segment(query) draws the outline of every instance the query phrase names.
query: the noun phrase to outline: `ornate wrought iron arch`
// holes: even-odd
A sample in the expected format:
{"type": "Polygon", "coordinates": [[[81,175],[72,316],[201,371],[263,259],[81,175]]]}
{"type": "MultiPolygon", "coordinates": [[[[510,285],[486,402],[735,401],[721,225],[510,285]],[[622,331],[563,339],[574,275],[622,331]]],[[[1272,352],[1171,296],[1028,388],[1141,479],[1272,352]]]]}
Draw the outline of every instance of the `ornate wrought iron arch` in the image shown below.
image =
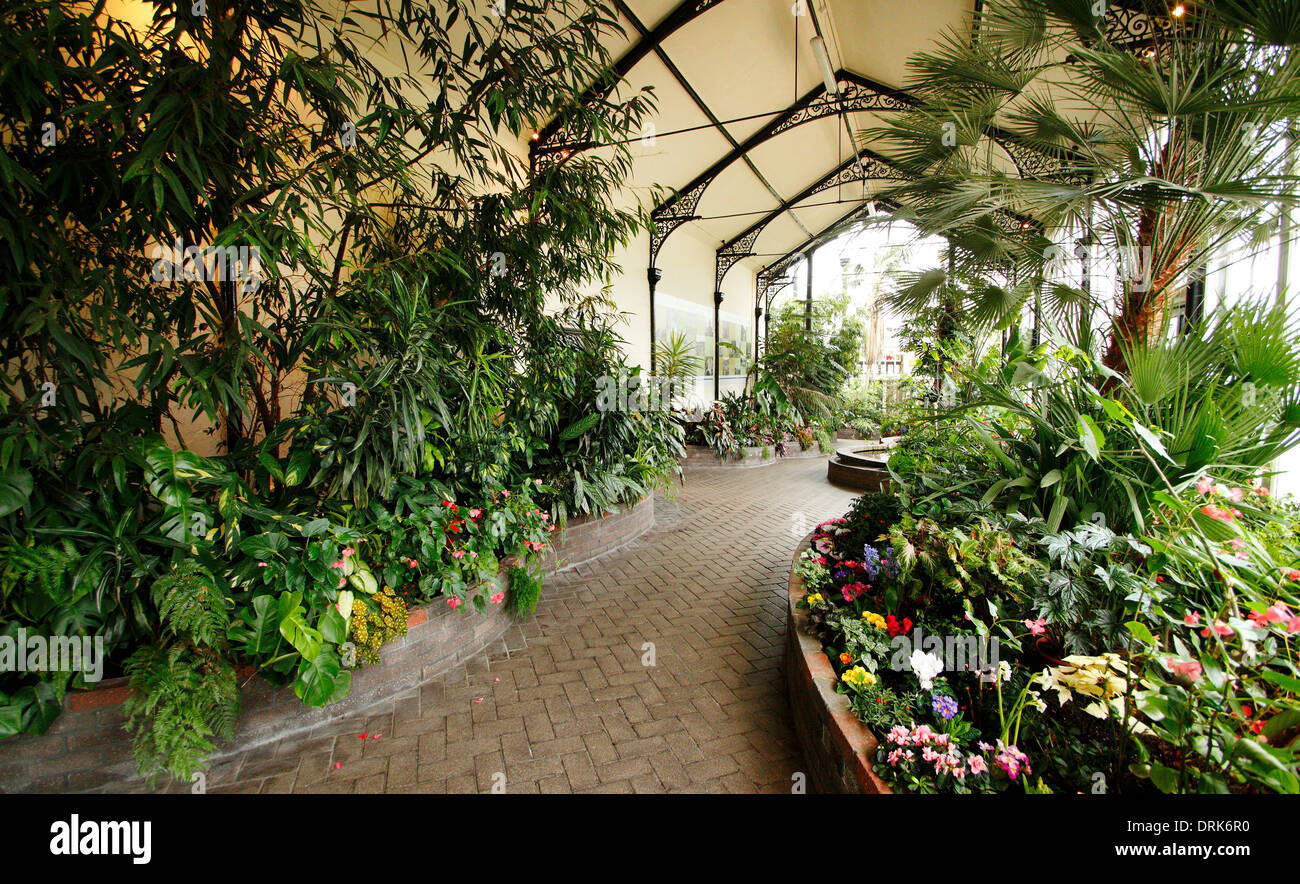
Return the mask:
{"type": "Polygon", "coordinates": [[[715,259],[715,291],[719,291],[725,275],[737,262],[753,254],[752,250],[755,242],[764,229],[778,217],[804,200],[838,185],[859,181],[874,180],[907,181],[907,177],[895,166],[873,152],[863,149],[855,157],[851,158],[823,177],[755,222],[745,230],[722,245],[717,251],[715,259]]]}
{"type": "Polygon", "coordinates": [[[659,252],[669,235],[684,223],[696,219],[695,209],[710,184],[733,163],[762,143],[797,126],[838,114],[841,100],[846,111],[897,111],[913,106],[916,100],[907,94],[853,73],[841,70],[836,75],[839,97],[827,93],[824,85],[818,85],[701,173],[694,179],[654,209],[651,216],[655,224],[650,241],[650,264],[654,267],[659,252]]]}

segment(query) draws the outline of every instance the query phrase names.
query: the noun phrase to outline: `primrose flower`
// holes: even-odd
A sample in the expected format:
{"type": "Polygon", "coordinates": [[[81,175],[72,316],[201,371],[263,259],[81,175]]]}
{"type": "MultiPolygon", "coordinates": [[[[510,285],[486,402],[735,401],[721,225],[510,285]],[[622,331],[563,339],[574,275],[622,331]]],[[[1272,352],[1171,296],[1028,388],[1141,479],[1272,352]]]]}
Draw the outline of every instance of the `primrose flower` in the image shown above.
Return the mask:
{"type": "Polygon", "coordinates": [[[958,713],[958,706],[956,702],[952,697],[942,696],[933,698],[932,703],[932,707],[936,713],[940,715],[944,720],[950,720],[958,713]]]}
{"type": "Polygon", "coordinates": [[[879,630],[887,630],[887,623],[884,617],[877,613],[866,611],[861,614],[861,619],[867,622],[879,630]]]}
{"type": "Polygon", "coordinates": [[[856,666],[848,670],[840,677],[842,681],[852,687],[860,690],[877,683],[876,677],[861,666],[856,666]]]}
{"type": "Polygon", "coordinates": [[[820,604],[825,602],[824,597],[819,593],[812,593],[806,597],[806,602],[810,607],[815,604],[820,604]]]}

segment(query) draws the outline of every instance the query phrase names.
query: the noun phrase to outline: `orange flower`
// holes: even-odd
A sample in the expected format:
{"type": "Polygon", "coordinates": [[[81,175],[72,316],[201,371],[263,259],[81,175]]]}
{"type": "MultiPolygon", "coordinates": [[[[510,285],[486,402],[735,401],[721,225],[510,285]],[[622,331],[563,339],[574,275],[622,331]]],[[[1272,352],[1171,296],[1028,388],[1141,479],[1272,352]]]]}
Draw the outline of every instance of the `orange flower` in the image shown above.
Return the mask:
{"type": "Polygon", "coordinates": [[[852,662],[853,658],[849,653],[845,652],[840,654],[840,660],[842,664],[847,665],[852,662]]]}

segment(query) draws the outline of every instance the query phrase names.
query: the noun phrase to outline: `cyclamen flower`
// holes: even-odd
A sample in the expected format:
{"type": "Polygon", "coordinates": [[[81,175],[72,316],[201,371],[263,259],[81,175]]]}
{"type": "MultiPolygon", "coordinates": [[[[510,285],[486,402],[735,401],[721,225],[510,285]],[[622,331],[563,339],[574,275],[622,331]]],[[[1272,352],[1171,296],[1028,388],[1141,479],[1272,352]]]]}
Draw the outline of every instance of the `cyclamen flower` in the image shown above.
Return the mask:
{"type": "Polygon", "coordinates": [[[932,687],[933,681],[943,670],[943,660],[936,655],[915,649],[909,659],[913,671],[919,679],[923,689],[928,690],[932,687]]]}

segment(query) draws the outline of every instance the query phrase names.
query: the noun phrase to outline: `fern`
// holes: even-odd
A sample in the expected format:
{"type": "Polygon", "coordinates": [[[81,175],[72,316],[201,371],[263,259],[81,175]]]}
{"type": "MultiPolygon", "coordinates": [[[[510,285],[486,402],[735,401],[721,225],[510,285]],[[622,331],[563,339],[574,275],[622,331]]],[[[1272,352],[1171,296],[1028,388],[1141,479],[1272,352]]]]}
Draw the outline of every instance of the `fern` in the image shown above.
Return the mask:
{"type": "Polygon", "coordinates": [[[124,709],[128,717],[125,728],[134,731],[136,763],[141,774],[151,780],[164,772],[177,779],[187,780],[204,767],[214,747],[212,737],[228,740],[233,737],[240,713],[240,696],[235,671],[228,655],[225,637],[229,622],[225,601],[210,572],[193,562],[185,562],[155,582],[153,589],[163,626],[163,639],[137,650],[124,664],[132,690],[124,709]]]}
{"type": "Polygon", "coordinates": [[[186,561],[154,583],[153,593],[162,621],[175,635],[187,637],[196,644],[210,647],[223,643],[229,622],[224,600],[210,572],[194,561],[186,561]]]}
{"type": "Polygon", "coordinates": [[[31,547],[8,543],[0,549],[0,583],[6,587],[27,586],[50,598],[61,598],[65,578],[79,558],[75,546],[67,539],[58,544],[43,544],[31,547]]]}
{"type": "Polygon", "coordinates": [[[509,572],[510,585],[509,590],[509,598],[510,608],[519,619],[526,619],[533,613],[540,598],[542,587],[542,580],[523,567],[514,567],[509,572]]]}

